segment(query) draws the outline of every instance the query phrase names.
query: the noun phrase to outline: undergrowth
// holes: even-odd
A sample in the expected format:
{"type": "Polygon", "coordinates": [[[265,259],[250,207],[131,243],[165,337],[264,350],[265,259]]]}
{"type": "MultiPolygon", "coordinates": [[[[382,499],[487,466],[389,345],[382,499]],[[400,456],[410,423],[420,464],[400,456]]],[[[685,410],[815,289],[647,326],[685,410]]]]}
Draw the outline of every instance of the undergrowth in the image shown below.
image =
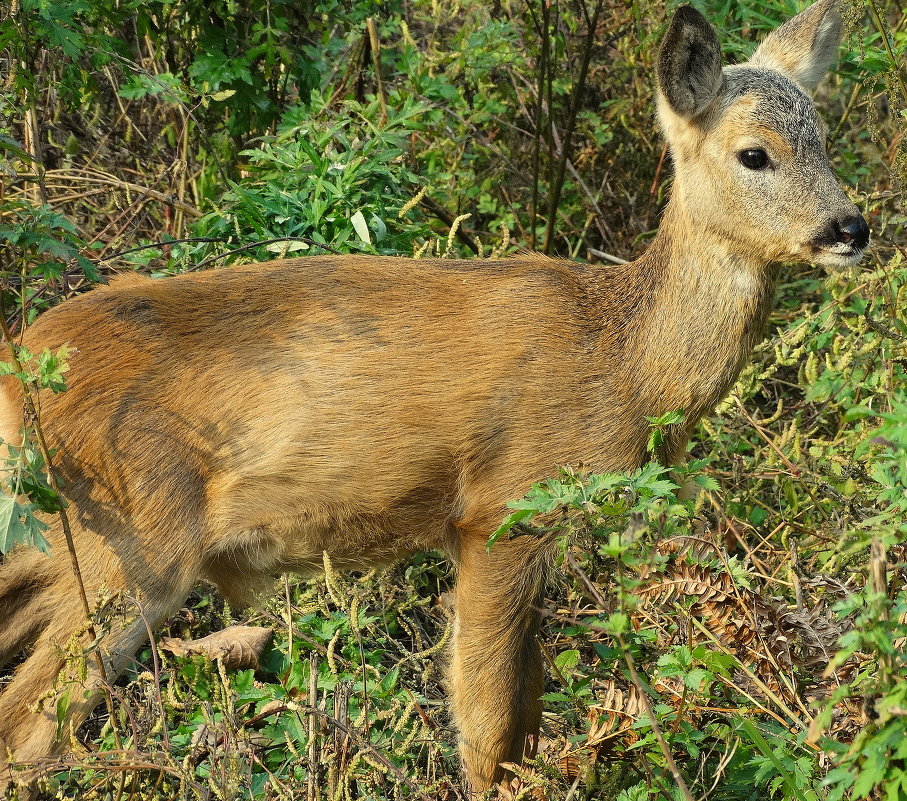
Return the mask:
{"type": "MultiPolygon", "coordinates": [[[[45,309],[123,269],[165,275],[227,262],[331,252],[469,257],[543,246],[552,217],[551,253],[602,263],[635,257],[653,234],[671,176],[653,121],[653,63],[669,9],[652,2],[605,3],[590,38],[591,3],[300,3],[17,1],[0,20],[0,50],[7,68],[0,89],[0,249],[3,313],[11,338],[45,309]],[[592,48],[589,72],[580,82],[584,48],[592,48]]],[[[837,73],[818,91],[817,104],[829,124],[831,160],[873,229],[873,254],[861,268],[826,275],[814,268],[786,269],[767,335],[729,397],[698,429],[687,470],[672,474],[653,464],[630,476],[599,476],[567,468],[519,502],[509,524],[550,529],[559,540],[560,574],[551,589],[543,638],[548,670],[540,754],[503,793],[515,798],[619,799],[682,798],[678,774],[692,797],[715,799],[895,799],[907,797],[905,662],[907,499],[907,243],[904,212],[907,17],[898,2],[847,5],[848,32],[837,73]],[[687,477],[702,487],[695,501],[680,501],[676,487],[687,477]]],[[[251,612],[237,613],[202,586],[165,633],[192,639],[237,621],[273,627],[274,641],[255,666],[237,670],[150,646],[112,692],[115,715],[98,712],[81,734],[85,746],[48,773],[43,789],[50,797],[80,799],[259,798],[318,799],[463,798],[463,790],[444,699],[444,649],[450,635],[449,570],[441,555],[429,554],[377,574],[285,580],[251,612]]],[[[34,500],[4,501],[2,551],[15,541],[41,545],[40,518],[60,506],[38,448],[22,449],[18,488],[34,500]]],[[[743,60],[757,39],[800,8],[787,0],[725,4],[703,1],[695,5],[717,24],[728,59],[743,60]]],[[[66,354],[21,354],[20,379],[63,389],[66,354]]],[[[653,421],[653,440],[676,419],[653,421]]]]}

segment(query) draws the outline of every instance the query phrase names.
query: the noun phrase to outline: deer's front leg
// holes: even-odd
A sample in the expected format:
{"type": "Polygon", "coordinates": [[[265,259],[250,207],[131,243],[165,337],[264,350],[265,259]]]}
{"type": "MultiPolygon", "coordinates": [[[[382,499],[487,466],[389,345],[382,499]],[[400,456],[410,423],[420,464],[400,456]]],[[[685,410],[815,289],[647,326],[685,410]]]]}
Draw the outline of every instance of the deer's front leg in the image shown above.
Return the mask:
{"type": "Polygon", "coordinates": [[[461,528],[455,607],[456,615],[450,681],[452,710],[467,778],[472,791],[481,792],[504,778],[507,773],[501,762],[519,762],[534,754],[540,720],[543,673],[541,654],[536,640],[546,572],[546,547],[528,537],[499,542],[487,553],[485,544],[491,528],[477,527],[468,531],[461,528]]]}

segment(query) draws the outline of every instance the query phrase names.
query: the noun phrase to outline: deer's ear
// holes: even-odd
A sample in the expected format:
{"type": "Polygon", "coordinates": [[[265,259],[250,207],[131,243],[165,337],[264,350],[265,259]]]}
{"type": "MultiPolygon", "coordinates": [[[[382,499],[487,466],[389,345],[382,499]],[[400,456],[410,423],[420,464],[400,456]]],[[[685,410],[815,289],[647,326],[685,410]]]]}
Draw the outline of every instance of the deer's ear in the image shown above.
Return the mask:
{"type": "Polygon", "coordinates": [[[838,0],[820,0],[785,23],[769,35],[762,43],[749,61],[750,65],[768,68],[783,73],[812,93],[836,57],[842,34],[842,20],[838,8],[838,0]]]}
{"type": "Polygon", "coordinates": [[[658,59],[657,76],[662,96],[672,110],[681,117],[691,119],[706,109],[719,94],[723,80],[721,65],[721,50],[715,31],[704,17],[689,5],[678,7],[663,41],[658,59]]]}

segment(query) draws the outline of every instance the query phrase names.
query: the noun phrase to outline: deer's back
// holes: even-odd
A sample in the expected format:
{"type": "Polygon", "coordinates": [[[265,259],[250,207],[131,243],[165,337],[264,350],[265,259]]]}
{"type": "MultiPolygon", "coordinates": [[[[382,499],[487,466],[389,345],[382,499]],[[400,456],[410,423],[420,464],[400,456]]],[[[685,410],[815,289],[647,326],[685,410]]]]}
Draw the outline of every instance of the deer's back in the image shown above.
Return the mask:
{"type": "Polygon", "coordinates": [[[123,278],[50,311],[27,332],[30,348],[71,346],[68,392],[42,400],[49,438],[60,450],[63,473],[77,506],[116,509],[141,530],[163,517],[170,523],[217,532],[275,527],[307,529],[323,546],[342,525],[364,532],[355,547],[369,549],[367,530],[383,541],[388,531],[407,531],[412,550],[436,544],[444,525],[469,511],[469,493],[494,493],[500,504],[564,463],[593,458],[605,447],[598,399],[608,392],[606,371],[593,357],[602,337],[596,307],[579,266],[534,257],[496,262],[435,262],[363,257],[320,257],[246,266],[159,280],[123,278]]]}

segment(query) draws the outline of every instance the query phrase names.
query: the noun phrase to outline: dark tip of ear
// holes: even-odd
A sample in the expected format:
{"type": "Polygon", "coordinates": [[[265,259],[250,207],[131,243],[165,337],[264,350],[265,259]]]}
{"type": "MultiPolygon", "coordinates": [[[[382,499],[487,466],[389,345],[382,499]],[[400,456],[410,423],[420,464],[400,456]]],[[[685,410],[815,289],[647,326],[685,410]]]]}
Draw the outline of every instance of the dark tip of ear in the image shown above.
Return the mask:
{"type": "Polygon", "coordinates": [[[684,116],[693,116],[703,110],[717,94],[722,83],[720,46],[714,30],[705,17],[690,5],[682,5],[677,9],[661,46],[657,71],[659,83],[663,93],[674,111],[684,116]]]}
{"type": "Polygon", "coordinates": [[[676,10],[672,23],[672,27],[677,24],[690,24],[704,26],[712,29],[705,17],[692,6],[688,4],[680,5],[676,10]]]}

